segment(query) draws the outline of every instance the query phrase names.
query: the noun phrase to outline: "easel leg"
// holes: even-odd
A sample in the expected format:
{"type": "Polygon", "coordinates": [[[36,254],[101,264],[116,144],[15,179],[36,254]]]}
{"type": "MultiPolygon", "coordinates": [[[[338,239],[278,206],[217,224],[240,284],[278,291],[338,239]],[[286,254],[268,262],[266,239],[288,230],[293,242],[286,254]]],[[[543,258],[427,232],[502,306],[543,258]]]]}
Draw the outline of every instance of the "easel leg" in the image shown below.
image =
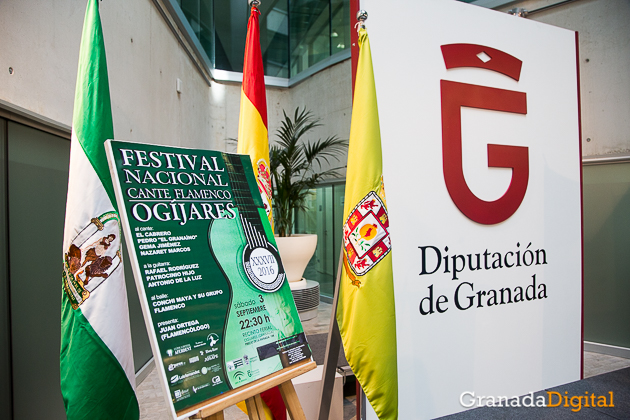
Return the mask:
{"type": "Polygon", "coordinates": [[[221,411],[211,415],[211,416],[203,420],[224,420],[224,415],[223,411],[221,411]]]}
{"type": "Polygon", "coordinates": [[[249,419],[252,420],[266,420],[264,408],[262,400],[259,394],[255,396],[246,400],[245,401],[248,413],[249,419]]]}
{"type": "Polygon", "coordinates": [[[320,404],[318,420],[327,420],[330,415],[336,370],[341,344],[341,338],[336,318],[337,305],[343,264],[343,258],[345,258],[343,251],[344,247],[342,243],[336,278],[328,338],[327,342],[322,379],[320,404]]]}
{"type": "Polygon", "coordinates": [[[224,420],[224,415],[223,411],[220,411],[204,417],[202,412],[200,412],[189,418],[193,419],[212,420],[224,420]]]}
{"type": "Polygon", "coordinates": [[[291,420],[306,420],[306,417],[304,413],[298,398],[297,394],[293,385],[290,380],[283,383],[279,386],[280,391],[291,420]]]}

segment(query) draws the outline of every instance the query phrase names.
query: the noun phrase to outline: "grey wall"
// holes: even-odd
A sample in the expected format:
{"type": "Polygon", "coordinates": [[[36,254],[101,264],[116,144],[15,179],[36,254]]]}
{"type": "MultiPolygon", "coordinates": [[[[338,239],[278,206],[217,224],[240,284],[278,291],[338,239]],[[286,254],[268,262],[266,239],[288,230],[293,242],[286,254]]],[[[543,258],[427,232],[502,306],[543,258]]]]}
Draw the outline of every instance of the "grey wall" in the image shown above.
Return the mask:
{"type": "MultiPolygon", "coordinates": [[[[210,88],[154,5],[150,0],[108,0],[99,2],[107,55],[115,132],[117,139],[197,147],[217,147],[210,125],[210,88]],[[182,94],[176,93],[176,81],[182,79],[182,94]]],[[[42,2],[31,0],[8,0],[0,2],[0,99],[66,125],[71,125],[79,46],[86,5],[86,0],[42,2]],[[9,66],[15,70],[11,76],[8,71],[9,66]]]]}
{"type": "MultiPolygon", "coordinates": [[[[630,154],[630,58],[630,0],[579,0],[539,13],[531,14],[527,18],[579,32],[579,42],[582,113],[582,138],[583,156],[587,157],[599,155],[622,154],[630,154]]],[[[559,0],[530,0],[513,2],[499,9],[505,11],[515,8],[522,8],[531,11],[559,2],[559,0]]]]}
{"type": "MultiPolygon", "coordinates": [[[[577,31],[579,36],[582,143],[583,157],[591,160],[603,156],[625,156],[630,162],[630,40],[630,0],[577,0],[557,7],[529,15],[530,19],[577,31]]],[[[630,239],[630,163],[614,163],[583,167],[584,267],[584,339],[587,341],[630,349],[630,239]]],[[[522,8],[531,11],[560,2],[557,0],[530,0],[513,2],[500,9],[504,11],[514,8],[522,8]]]]}

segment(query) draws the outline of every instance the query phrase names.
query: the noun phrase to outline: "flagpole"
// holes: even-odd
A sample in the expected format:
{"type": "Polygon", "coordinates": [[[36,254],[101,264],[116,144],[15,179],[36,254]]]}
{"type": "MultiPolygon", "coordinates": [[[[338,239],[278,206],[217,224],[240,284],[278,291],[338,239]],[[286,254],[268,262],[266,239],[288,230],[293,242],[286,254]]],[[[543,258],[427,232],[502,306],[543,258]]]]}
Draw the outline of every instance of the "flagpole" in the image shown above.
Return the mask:
{"type": "Polygon", "coordinates": [[[319,420],[326,420],[329,418],[333,392],[337,361],[341,345],[341,337],[338,325],[336,319],[336,314],[340,281],[343,264],[343,242],[342,240],[340,255],[335,283],[330,322],[329,326],[322,380],[320,406],[318,417],[319,420]]]}
{"type": "MultiPolygon", "coordinates": [[[[344,244],[342,240],[339,261],[334,289],[334,293],[331,311],[331,317],[329,327],[322,380],[320,406],[318,420],[327,420],[330,415],[330,411],[335,378],[336,366],[341,345],[341,336],[336,317],[339,289],[342,275],[342,271],[344,260],[344,244]]],[[[362,404],[360,399],[363,394],[361,387],[357,379],[357,390],[361,389],[361,393],[357,392],[356,404],[357,412],[357,419],[364,418],[364,404],[362,404]]],[[[356,14],[357,26],[361,28],[365,28],[365,21],[368,15],[365,10],[359,10],[356,14]]],[[[354,82],[356,74],[356,67],[353,62],[353,95],[354,93],[354,82]]],[[[359,1],[354,1],[358,9],[359,1]]]]}
{"type": "MultiPolygon", "coordinates": [[[[350,37],[351,35],[351,52],[352,92],[352,97],[354,97],[354,92],[356,76],[358,61],[359,50],[358,41],[358,33],[351,30],[350,37]]],[[[356,16],[360,9],[360,0],[350,0],[350,16],[356,16]]],[[[351,27],[355,23],[351,21],[351,27]]]]}

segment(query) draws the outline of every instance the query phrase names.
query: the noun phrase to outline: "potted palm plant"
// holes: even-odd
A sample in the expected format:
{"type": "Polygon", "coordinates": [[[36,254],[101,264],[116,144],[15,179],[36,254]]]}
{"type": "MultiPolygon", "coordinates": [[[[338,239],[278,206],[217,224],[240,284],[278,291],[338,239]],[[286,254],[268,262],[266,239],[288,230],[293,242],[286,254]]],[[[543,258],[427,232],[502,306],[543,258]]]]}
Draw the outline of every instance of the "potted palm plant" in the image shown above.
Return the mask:
{"type": "Polygon", "coordinates": [[[339,170],[344,166],[330,168],[331,162],[339,162],[345,154],[348,142],[335,136],[314,140],[305,139],[314,128],[322,125],[319,118],[315,118],[309,110],[297,107],[292,118],[283,111],[284,119],[276,134],[278,140],[270,149],[270,169],[273,188],[273,206],[275,231],[278,236],[276,240],[289,282],[300,281],[305,268],[313,254],[317,244],[317,235],[293,235],[294,218],[298,210],[306,210],[305,200],[319,181],[339,176],[339,170]],[[294,254],[298,254],[299,262],[294,262],[294,254]]]}

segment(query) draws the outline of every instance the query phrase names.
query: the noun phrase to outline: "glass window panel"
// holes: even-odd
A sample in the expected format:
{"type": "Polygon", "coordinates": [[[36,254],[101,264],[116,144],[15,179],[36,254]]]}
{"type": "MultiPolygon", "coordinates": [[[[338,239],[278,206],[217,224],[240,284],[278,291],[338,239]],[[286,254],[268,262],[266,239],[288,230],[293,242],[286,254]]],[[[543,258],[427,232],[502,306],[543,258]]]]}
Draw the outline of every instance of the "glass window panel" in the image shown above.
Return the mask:
{"type": "Polygon", "coordinates": [[[630,348],[630,163],[619,163],[602,165],[584,166],[583,171],[584,261],[584,340],[589,341],[630,348]]]}
{"type": "Polygon", "coordinates": [[[180,5],[184,14],[192,28],[195,35],[199,38],[200,30],[200,12],[199,8],[200,4],[200,0],[181,0],[180,5]]]}
{"type": "Polygon", "coordinates": [[[292,77],[312,66],[322,60],[330,56],[330,9],[329,0],[293,0],[290,4],[290,53],[291,75],[292,77]]]}
{"type": "Polygon", "coordinates": [[[289,40],[289,25],[288,0],[281,0],[271,1],[267,0],[261,5],[260,28],[260,36],[265,75],[285,78],[289,78],[289,60],[288,56],[289,40]]]}
{"type": "Polygon", "coordinates": [[[331,56],[350,47],[350,6],[348,0],[331,0],[331,56]]]}
{"type": "Polygon", "coordinates": [[[213,66],[215,61],[214,40],[214,15],[213,0],[205,0],[200,2],[199,14],[200,20],[199,40],[202,47],[210,59],[213,66]]]}
{"type": "Polygon", "coordinates": [[[317,247],[315,253],[308,264],[304,274],[305,278],[319,282],[320,286],[320,294],[328,295],[332,296],[334,273],[332,251],[333,229],[331,215],[332,191],[332,187],[327,186],[314,188],[306,203],[307,210],[299,212],[296,218],[296,223],[295,227],[296,233],[304,233],[317,234],[317,247]]]}
{"type": "MultiPolygon", "coordinates": [[[[330,56],[350,47],[350,33],[349,0],[266,0],[260,7],[260,37],[265,75],[284,78],[296,75],[330,56]]],[[[212,68],[229,71],[242,72],[249,8],[246,1],[182,0],[171,0],[180,7],[192,30],[210,59],[212,68]]]]}
{"type": "Polygon", "coordinates": [[[345,184],[320,186],[313,190],[305,204],[307,209],[299,212],[296,218],[295,229],[296,233],[309,233],[318,235],[318,244],[314,255],[306,268],[304,276],[310,280],[314,280],[320,283],[320,294],[332,298],[334,294],[334,287],[339,259],[342,237],[343,200],[345,188],[345,184]]]}
{"type": "Polygon", "coordinates": [[[339,261],[342,239],[343,241],[343,227],[344,221],[343,217],[345,193],[345,183],[333,185],[333,223],[335,235],[333,243],[334,248],[333,253],[335,272],[335,277],[339,261]]]}
{"type": "Polygon", "coordinates": [[[215,48],[215,65],[217,69],[238,72],[242,72],[243,66],[244,50],[249,12],[247,1],[225,1],[215,2],[214,8],[215,48]]]}

